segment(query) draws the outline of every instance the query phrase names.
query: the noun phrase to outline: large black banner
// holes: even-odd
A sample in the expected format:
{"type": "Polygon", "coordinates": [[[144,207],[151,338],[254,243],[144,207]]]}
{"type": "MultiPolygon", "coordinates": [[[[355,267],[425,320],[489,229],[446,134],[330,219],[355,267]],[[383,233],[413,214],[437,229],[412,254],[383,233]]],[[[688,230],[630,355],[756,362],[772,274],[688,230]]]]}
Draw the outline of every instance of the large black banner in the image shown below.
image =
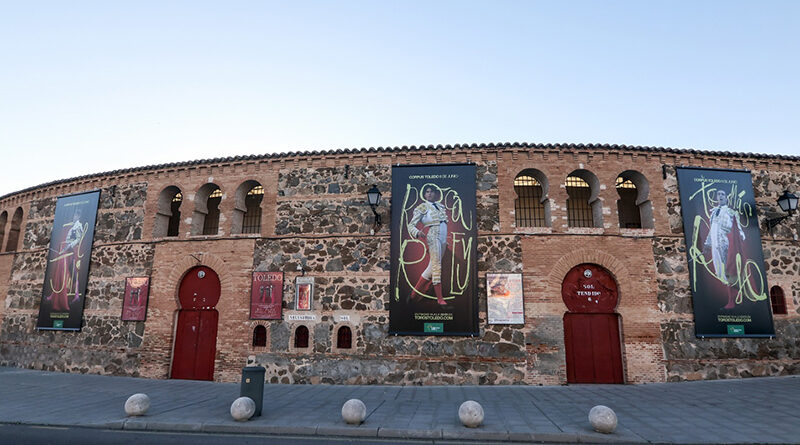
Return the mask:
{"type": "Polygon", "coordinates": [[[758,221],[750,172],[697,168],[678,168],[677,172],[695,318],[696,337],[762,337],[775,335],[768,293],[758,221]]]}
{"type": "Polygon", "coordinates": [[[59,197],[56,205],[54,221],[47,258],[47,265],[37,325],[37,329],[56,330],[81,330],[85,293],[91,254],[96,217],[100,192],[93,191],[84,193],[59,197]]]}
{"type": "Polygon", "coordinates": [[[393,166],[392,173],[391,263],[390,333],[416,335],[478,335],[477,298],[477,266],[476,168],[474,164],[417,165],[393,166]]]}

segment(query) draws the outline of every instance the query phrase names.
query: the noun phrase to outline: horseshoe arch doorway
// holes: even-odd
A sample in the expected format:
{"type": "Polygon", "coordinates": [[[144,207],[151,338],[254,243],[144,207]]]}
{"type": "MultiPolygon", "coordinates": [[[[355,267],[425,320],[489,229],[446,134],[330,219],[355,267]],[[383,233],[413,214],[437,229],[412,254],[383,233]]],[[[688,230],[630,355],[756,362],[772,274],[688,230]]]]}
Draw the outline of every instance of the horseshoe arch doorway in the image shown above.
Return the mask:
{"type": "Polygon", "coordinates": [[[218,274],[212,269],[206,266],[198,266],[189,270],[182,279],[179,288],[179,296],[180,308],[178,314],[171,370],[171,378],[176,379],[205,380],[213,380],[219,314],[215,307],[220,298],[221,290],[221,284],[218,274]]]}
{"type": "Polygon", "coordinates": [[[616,310],[618,302],[618,290],[616,281],[608,270],[596,264],[581,264],[572,268],[566,275],[562,283],[562,298],[568,309],[563,318],[568,383],[624,383],[621,351],[620,318],[616,310]]]}

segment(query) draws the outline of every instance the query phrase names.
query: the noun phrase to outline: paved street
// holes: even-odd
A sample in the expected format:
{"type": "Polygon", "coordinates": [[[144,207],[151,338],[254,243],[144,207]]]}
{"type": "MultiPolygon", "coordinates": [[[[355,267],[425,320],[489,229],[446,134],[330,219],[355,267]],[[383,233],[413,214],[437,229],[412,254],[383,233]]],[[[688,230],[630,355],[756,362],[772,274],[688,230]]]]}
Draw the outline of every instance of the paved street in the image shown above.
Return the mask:
{"type": "Polygon", "coordinates": [[[239,393],[239,384],[173,380],[155,380],[46,372],[0,367],[0,423],[58,426],[80,426],[110,429],[286,435],[297,436],[448,440],[465,441],[685,443],[800,443],[800,376],[719,381],[637,385],[579,385],[552,387],[513,386],[479,387],[474,386],[422,387],[298,385],[265,385],[263,415],[246,422],[234,422],[229,414],[230,405],[239,393]],[[615,434],[605,435],[593,432],[587,420],[588,411],[596,404],[606,404],[617,412],[620,426],[615,434]],[[465,400],[475,400],[483,405],[486,415],[483,426],[477,429],[463,428],[457,417],[458,406],[465,400]],[[344,424],[340,415],[342,403],[351,398],[359,398],[367,405],[368,416],[364,424],[357,427],[344,424]],[[123,407],[126,399],[137,391],[147,393],[153,403],[146,417],[126,418],[123,407]]]}

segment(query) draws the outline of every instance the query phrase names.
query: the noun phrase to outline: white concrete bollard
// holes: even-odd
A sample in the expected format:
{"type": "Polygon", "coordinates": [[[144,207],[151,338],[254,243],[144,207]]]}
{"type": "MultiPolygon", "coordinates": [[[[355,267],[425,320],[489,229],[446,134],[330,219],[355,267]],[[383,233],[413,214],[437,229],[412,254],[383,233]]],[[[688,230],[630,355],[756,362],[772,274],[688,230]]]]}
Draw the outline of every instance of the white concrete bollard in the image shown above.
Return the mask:
{"type": "Polygon", "coordinates": [[[470,428],[475,428],[481,425],[484,419],[484,411],[481,405],[477,401],[468,400],[461,404],[458,411],[459,418],[463,425],[470,428]]]}
{"type": "Polygon", "coordinates": [[[254,415],[256,408],[255,402],[251,398],[247,397],[238,397],[232,404],[230,410],[231,416],[237,421],[246,421],[254,415]]]}
{"type": "Polygon", "coordinates": [[[146,413],[150,406],[150,399],[146,394],[142,393],[137,393],[129,397],[125,403],[124,408],[127,416],[142,416],[146,413]]]}
{"type": "Polygon", "coordinates": [[[614,411],[609,407],[602,405],[597,405],[592,408],[589,413],[589,420],[595,431],[607,434],[615,432],[618,422],[617,417],[614,411]]]}
{"type": "Polygon", "coordinates": [[[349,424],[357,425],[362,423],[366,417],[366,406],[360,399],[350,399],[343,404],[341,412],[344,421],[349,424]]]}

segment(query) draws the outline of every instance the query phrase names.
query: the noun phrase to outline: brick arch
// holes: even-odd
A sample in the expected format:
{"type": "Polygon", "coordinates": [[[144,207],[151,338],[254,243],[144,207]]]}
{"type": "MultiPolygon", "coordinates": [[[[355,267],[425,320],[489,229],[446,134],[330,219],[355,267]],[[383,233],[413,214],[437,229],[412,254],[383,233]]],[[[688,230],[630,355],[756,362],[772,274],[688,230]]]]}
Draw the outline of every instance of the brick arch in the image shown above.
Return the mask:
{"type": "Polygon", "coordinates": [[[178,300],[178,293],[181,280],[188,270],[197,266],[206,266],[214,270],[218,275],[220,279],[220,283],[223,297],[227,292],[230,294],[234,293],[231,287],[231,273],[230,269],[222,259],[210,253],[204,253],[196,252],[192,254],[188,254],[175,263],[168,277],[168,281],[173,287],[173,297],[178,308],[181,306],[178,300]]]}
{"type": "Polygon", "coordinates": [[[565,276],[572,268],[580,264],[587,263],[593,263],[604,267],[613,275],[617,282],[620,303],[618,303],[618,307],[624,297],[629,294],[630,280],[630,274],[624,262],[616,257],[604,251],[598,250],[581,249],[568,253],[557,260],[553,266],[548,277],[548,291],[560,296],[562,283],[565,276]]]}

